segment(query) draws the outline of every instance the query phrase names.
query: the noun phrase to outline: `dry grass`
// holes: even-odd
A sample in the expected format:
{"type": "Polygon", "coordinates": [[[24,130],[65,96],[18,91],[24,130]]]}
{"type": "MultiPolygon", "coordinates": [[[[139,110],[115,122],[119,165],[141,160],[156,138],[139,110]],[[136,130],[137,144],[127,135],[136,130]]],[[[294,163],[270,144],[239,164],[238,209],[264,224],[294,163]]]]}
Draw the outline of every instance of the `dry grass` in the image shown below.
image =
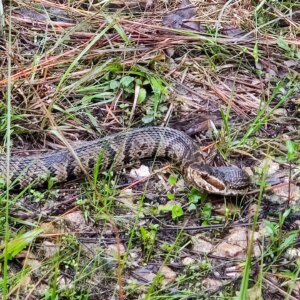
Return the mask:
{"type": "Polygon", "coordinates": [[[7,272],[0,265],[0,280],[5,296],[23,299],[165,299],[233,298],[240,291],[240,299],[246,299],[245,293],[266,299],[299,299],[299,255],[288,255],[289,251],[299,252],[299,171],[299,96],[300,45],[299,38],[299,4],[290,2],[262,1],[254,7],[253,1],[191,1],[196,12],[187,27],[173,28],[164,22],[167,14],[177,12],[179,1],[23,1],[13,0],[4,4],[4,22],[0,42],[0,129],[5,146],[7,127],[8,83],[11,83],[11,128],[12,154],[23,155],[70,147],[77,142],[90,140],[133,127],[163,124],[183,130],[201,143],[205,155],[211,156],[216,149],[219,153],[214,164],[234,163],[248,170],[254,180],[252,190],[240,201],[199,194],[182,186],[179,174],[174,174],[169,165],[155,164],[153,173],[144,180],[132,179],[127,173],[102,175],[94,187],[78,181],[40,191],[33,190],[1,200],[0,223],[9,227],[9,239],[1,229],[0,234],[9,249],[0,259],[9,260],[7,272]],[[241,248],[234,254],[222,255],[214,249],[226,242],[231,249],[241,248]],[[236,226],[241,233],[247,228],[246,241],[231,241],[236,226]],[[195,250],[204,240],[215,247],[206,253],[195,250]],[[173,213],[178,206],[183,208],[183,216],[172,219],[170,205],[173,213]],[[247,260],[247,248],[260,253],[247,260]],[[186,258],[194,260],[190,266],[182,262],[186,258]],[[259,238],[248,239],[255,230],[259,238]],[[11,70],[9,74],[8,56],[11,60],[11,70]],[[146,97],[140,102],[142,89],[146,97]],[[169,280],[172,270],[176,276],[169,280]],[[188,26],[199,26],[194,31],[188,26]]]}

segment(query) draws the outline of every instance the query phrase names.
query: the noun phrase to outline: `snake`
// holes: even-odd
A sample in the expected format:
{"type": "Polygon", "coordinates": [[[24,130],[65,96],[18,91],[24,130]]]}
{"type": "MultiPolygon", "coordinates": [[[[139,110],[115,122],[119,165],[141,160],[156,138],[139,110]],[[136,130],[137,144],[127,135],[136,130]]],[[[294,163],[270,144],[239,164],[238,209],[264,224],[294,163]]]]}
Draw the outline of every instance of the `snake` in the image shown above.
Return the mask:
{"type": "Polygon", "coordinates": [[[8,165],[6,155],[0,155],[0,180],[13,189],[23,189],[29,186],[35,188],[45,185],[50,181],[54,183],[64,182],[90,174],[96,170],[103,173],[108,170],[117,171],[138,161],[149,158],[167,158],[179,169],[187,184],[208,193],[233,196],[243,194],[248,189],[250,180],[249,175],[243,170],[235,166],[211,166],[205,163],[199,154],[196,144],[193,139],[181,131],[166,127],[153,126],[133,129],[118,133],[94,140],[80,143],[74,146],[41,154],[25,156],[11,155],[8,165]]]}

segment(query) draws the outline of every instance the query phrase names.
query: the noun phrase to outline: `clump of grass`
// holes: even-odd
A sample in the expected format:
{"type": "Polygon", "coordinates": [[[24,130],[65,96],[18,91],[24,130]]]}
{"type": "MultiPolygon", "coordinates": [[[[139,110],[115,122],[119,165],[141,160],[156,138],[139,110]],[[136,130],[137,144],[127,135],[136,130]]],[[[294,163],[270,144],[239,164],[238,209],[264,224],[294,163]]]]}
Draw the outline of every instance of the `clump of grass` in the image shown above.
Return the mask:
{"type": "MultiPolygon", "coordinates": [[[[156,1],[149,7],[142,1],[137,4],[132,1],[121,7],[118,1],[92,3],[60,1],[29,3],[13,0],[9,8],[0,1],[0,29],[5,40],[0,46],[0,94],[5,100],[0,106],[0,129],[9,162],[11,146],[13,151],[54,150],[81,140],[88,140],[128,128],[163,123],[176,119],[189,124],[185,128],[209,150],[213,141],[226,163],[237,156],[241,165],[253,167],[260,159],[267,157],[280,165],[280,171],[286,171],[289,187],[288,198],[291,203],[291,190],[299,174],[299,137],[296,133],[299,118],[296,112],[297,102],[292,99],[299,91],[296,60],[300,58],[296,39],[299,26],[294,19],[299,5],[295,2],[278,2],[262,1],[256,5],[244,2],[232,2],[209,5],[197,3],[198,14],[194,21],[204,26],[205,32],[182,29],[163,28],[160,22],[165,15],[178,7],[175,2],[156,1]],[[200,130],[205,119],[213,130],[200,130]],[[214,119],[216,112],[220,112],[218,119],[214,119]],[[204,112],[206,119],[198,118],[204,112]]],[[[194,255],[190,250],[190,235],[183,233],[187,228],[210,229],[212,242],[219,242],[233,223],[247,216],[246,208],[249,201],[257,204],[254,216],[250,221],[253,234],[262,222],[260,213],[263,208],[266,191],[274,188],[268,185],[267,166],[258,176],[259,192],[245,197],[240,214],[217,215],[214,202],[209,202],[211,197],[194,190],[177,189],[180,177],[159,172],[159,177],[148,181],[141,192],[136,186],[131,187],[139,199],[132,204],[136,209],[125,207],[118,202],[119,185],[128,183],[112,169],[101,175],[96,166],[90,179],[81,184],[53,185],[50,181],[47,191],[25,189],[18,194],[8,190],[1,196],[0,225],[1,292],[4,299],[18,295],[29,299],[31,295],[45,299],[65,298],[72,299],[87,299],[99,293],[105,298],[134,299],[143,293],[143,299],[175,299],[205,297],[238,297],[244,300],[258,277],[257,288],[263,296],[270,297],[268,287],[271,275],[278,279],[277,291],[285,297],[298,298],[292,286],[299,276],[299,265],[291,260],[288,268],[281,264],[285,251],[295,246],[297,231],[286,229],[287,220],[293,211],[286,208],[275,220],[267,215],[264,223],[268,234],[263,240],[261,258],[252,259],[253,235],[249,242],[247,259],[243,264],[243,276],[232,281],[222,281],[223,286],[213,292],[202,287],[203,280],[212,276],[220,263],[214,258],[194,255]],[[82,233],[85,238],[91,238],[98,247],[92,259],[82,249],[84,242],[79,232],[56,232],[50,236],[45,233],[42,221],[64,227],[64,214],[57,216],[48,213],[47,206],[54,199],[60,202],[55,207],[73,204],[64,211],[80,210],[91,227],[82,233]],[[180,267],[182,254],[196,260],[192,266],[176,269],[177,276],[174,282],[164,285],[162,267],[175,263],[180,267]],[[153,282],[135,281],[133,276],[135,268],[156,266],[153,282]],[[43,258],[39,251],[45,238],[60,249],[51,257],[43,258]],[[35,270],[21,260],[25,251],[27,259],[32,253],[40,264],[35,270]],[[107,243],[115,243],[117,250],[116,256],[107,253],[107,243]],[[159,194],[156,183],[161,182],[170,187],[159,194]],[[144,204],[150,202],[157,207],[148,210],[144,204]],[[62,278],[68,278],[68,284],[62,284],[62,278]],[[127,249],[121,254],[121,245],[127,249]],[[30,284],[22,286],[30,278],[30,284]],[[31,215],[30,221],[23,216],[31,215]]]]}

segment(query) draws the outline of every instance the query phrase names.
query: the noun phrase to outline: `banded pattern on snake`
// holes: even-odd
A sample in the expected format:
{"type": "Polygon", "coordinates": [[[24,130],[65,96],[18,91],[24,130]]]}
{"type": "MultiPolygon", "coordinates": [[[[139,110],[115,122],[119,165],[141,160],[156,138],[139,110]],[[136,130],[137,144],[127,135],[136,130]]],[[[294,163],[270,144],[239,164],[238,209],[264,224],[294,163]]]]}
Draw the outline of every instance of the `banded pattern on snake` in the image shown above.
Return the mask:
{"type": "Polygon", "coordinates": [[[174,129],[161,127],[149,127],[145,128],[135,129],[109,136],[93,141],[83,143],[74,147],[73,152],[68,149],[56,151],[48,154],[36,155],[24,157],[18,156],[12,156],[9,169],[9,178],[7,178],[6,158],[5,155],[0,155],[0,177],[13,186],[18,189],[23,188],[29,185],[36,187],[43,185],[51,178],[55,182],[62,182],[82,176],[84,173],[89,172],[99,163],[99,170],[104,171],[112,167],[113,170],[117,170],[125,166],[129,165],[133,162],[145,158],[157,158],[161,157],[168,158],[180,168],[187,183],[211,193],[226,195],[235,195],[244,193],[249,184],[249,176],[242,170],[236,167],[213,167],[206,165],[200,160],[196,154],[196,148],[192,139],[182,132],[174,129]]]}

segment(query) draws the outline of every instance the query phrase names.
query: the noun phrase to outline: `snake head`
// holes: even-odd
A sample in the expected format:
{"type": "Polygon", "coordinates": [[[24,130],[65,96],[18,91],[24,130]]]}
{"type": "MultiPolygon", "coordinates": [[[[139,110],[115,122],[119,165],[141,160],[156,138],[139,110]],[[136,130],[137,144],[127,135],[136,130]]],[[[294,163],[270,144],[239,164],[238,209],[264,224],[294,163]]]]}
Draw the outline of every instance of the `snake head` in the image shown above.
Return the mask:
{"type": "Polygon", "coordinates": [[[185,176],[188,182],[195,187],[213,194],[228,195],[237,195],[242,194],[246,192],[250,183],[250,179],[248,174],[244,171],[236,167],[212,167],[195,162],[194,162],[185,167],[185,176]]]}

